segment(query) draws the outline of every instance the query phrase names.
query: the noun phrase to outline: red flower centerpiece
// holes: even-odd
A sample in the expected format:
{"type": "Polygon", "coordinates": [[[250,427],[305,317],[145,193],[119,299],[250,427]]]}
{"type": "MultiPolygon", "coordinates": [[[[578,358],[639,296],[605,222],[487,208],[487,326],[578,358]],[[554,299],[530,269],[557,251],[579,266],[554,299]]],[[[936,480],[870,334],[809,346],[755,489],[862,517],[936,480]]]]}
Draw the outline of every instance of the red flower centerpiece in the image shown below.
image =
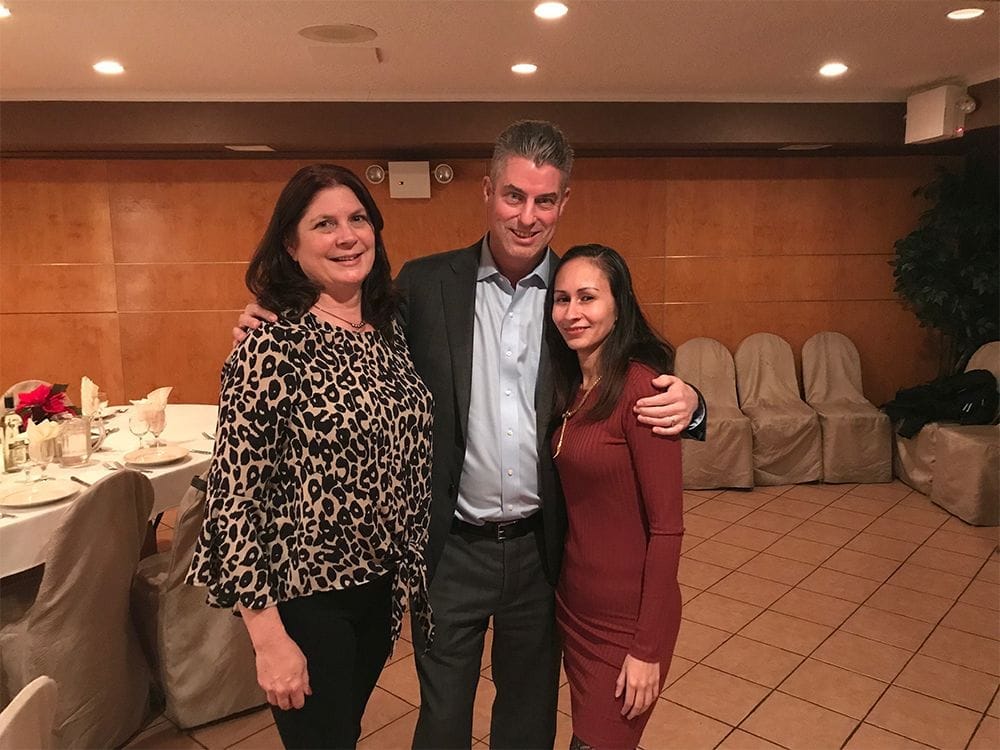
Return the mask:
{"type": "Polygon", "coordinates": [[[79,411],[66,401],[67,384],[55,384],[50,386],[46,385],[41,385],[34,389],[17,395],[15,411],[22,419],[22,428],[26,428],[29,419],[37,424],[45,420],[64,414],[76,415],[79,411]]]}

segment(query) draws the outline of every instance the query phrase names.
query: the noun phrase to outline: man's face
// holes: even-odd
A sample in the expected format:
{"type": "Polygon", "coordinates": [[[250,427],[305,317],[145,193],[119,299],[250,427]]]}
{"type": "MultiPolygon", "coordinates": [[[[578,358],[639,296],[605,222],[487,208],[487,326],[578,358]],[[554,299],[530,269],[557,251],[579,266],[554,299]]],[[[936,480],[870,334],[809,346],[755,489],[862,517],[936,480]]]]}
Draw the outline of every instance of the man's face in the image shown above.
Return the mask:
{"type": "Polygon", "coordinates": [[[484,193],[490,237],[490,249],[500,269],[517,269],[534,266],[541,258],[543,252],[554,236],[558,221],[568,200],[569,189],[562,189],[560,171],[552,165],[536,166],[530,159],[513,156],[506,160],[495,184],[489,176],[484,179],[484,193]]]}

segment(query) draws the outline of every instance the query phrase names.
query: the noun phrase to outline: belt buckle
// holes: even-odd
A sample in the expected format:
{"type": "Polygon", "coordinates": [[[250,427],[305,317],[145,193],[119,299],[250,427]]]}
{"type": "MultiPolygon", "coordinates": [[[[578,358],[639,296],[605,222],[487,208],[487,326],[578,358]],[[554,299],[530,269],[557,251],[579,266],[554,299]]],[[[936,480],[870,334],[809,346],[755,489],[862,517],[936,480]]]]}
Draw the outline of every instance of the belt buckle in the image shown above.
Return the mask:
{"type": "Polygon", "coordinates": [[[517,524],[517,520],[513,521],[503,522],[498,522],[496,526],[496,537],[497,541],[505,541],[507,538],[507,529],[511,528],[517,524]]]}

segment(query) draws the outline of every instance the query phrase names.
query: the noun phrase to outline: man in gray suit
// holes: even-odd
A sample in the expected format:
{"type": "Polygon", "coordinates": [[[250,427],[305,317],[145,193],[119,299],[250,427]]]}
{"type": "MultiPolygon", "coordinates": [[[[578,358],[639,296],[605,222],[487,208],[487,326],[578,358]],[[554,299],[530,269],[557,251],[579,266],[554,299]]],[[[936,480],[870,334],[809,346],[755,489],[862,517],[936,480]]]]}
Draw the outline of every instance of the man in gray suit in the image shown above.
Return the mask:
{"type": "MultiPolygon", "coordinates": [[[[489,739],[493,748],[551,748],[554,742],[560,654],[556,631],[554,597],[565,529],[565,509],[547,441],[552,404],[552,384],[543,333],[544,297],[558,258],[549,246],[568,199],[573,152],[560,129],[548,122],[522,121],[509,126],[497,139],[489,175],[482,181],[488,233],[469,247],[413,260],[401,269],[397,281],[402,293],[401,318],[415,367],[435,399],[433,439],[433,493],[427,561],[435,629],[434,644],[415,643],[415,656],[421,691],[421,706],[413,746],[429,750],[470,747],[474,702],[487,626],[493,622],[492,675],[496,690],[489,739]]],[[[696,391],[679,379],[662,374],[655,382],[663,392],[638,404],[638,419],[662,434],[704,437],[705,410],[696,391]]],[[[240,323],[248,326],[263,312],[251,304],[240,323]]]]}

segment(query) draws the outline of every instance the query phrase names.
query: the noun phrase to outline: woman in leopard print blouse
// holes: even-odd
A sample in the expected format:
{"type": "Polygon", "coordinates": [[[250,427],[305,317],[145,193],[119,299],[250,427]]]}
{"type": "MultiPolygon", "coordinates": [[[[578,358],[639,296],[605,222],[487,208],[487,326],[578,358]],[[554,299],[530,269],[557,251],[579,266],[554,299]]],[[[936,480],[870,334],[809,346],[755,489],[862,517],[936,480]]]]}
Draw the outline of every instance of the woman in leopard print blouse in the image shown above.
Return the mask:
{"type": "Polygon", "coordinates": [[[234,608],[242,615],[255,649],[258,679],[271,705],[285,747],[340,748],[356,745],[363,711],[402,624],[405,600],[427,634],[431,634],[423,559],[430,497],[431,396],[415,372],[395,315],[389,264],[381,236],[383,218],[364,184],[348,169],[316,164],[298,171],[284,188],[246,275],[248,286],[266,308],[285,311],[281,319],[252,332],[233,352],[223,368],[217,445],[209,476],[208,509],[189,575],[190,583],[207,586],[210,605],[234,608]]]}

